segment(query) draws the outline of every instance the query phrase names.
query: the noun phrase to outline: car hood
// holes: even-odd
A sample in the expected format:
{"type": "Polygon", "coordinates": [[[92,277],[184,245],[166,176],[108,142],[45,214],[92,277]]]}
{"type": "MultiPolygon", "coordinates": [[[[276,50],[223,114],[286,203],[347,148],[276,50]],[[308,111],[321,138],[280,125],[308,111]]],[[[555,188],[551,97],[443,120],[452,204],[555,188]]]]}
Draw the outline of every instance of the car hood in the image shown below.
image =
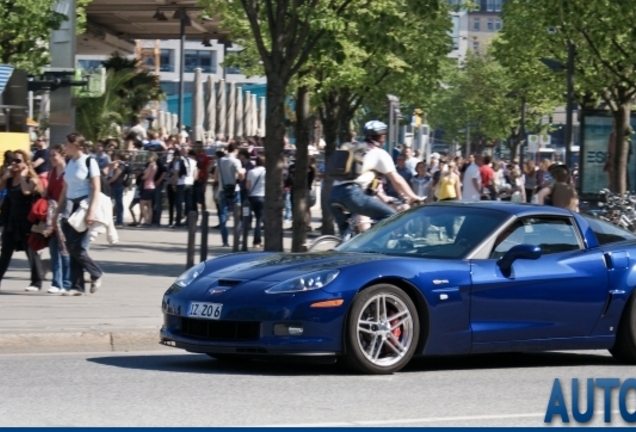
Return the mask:
{"type": "Polygon", "coordinates": [[[315,271],[345,267],[375,260],[395,259],[393,257],[382,255],[330,252],[328,253],[305,253],[299,254],[287,253],[262,255],[239,263],[230,265],[220,269],[213,269],[204,274],[208,277],[240,281],[257,280],[268,282],[276,282],[283,281],[315,271]]]}

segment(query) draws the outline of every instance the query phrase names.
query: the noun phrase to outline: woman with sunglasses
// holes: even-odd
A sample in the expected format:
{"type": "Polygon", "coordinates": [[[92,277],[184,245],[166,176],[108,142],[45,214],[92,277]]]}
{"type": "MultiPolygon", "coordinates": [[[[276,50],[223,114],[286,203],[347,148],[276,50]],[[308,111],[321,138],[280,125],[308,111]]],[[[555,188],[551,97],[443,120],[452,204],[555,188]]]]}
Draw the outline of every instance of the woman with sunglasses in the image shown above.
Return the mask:
{"type": "Polygon", "coordinates": [[[3,228],[1,239],[2,248],[0,252],[0,282],[4,276],[7,270],[14,252],[24,250],[27,255],[31,271],[31,282],[25,291],[39,291],[42,287],[43,274],[41,261],[38,253],[30,248],[28,241],[32,225],[27,219],[34,201],[43,193],[42,184],[32,165],[28,154],[21,149],[13,152],[13,158],[8,170],[3,174],[0,180],[0,189],[6,189],[7,193],[6,198],[2,201],[1,216],[3,228]]]}

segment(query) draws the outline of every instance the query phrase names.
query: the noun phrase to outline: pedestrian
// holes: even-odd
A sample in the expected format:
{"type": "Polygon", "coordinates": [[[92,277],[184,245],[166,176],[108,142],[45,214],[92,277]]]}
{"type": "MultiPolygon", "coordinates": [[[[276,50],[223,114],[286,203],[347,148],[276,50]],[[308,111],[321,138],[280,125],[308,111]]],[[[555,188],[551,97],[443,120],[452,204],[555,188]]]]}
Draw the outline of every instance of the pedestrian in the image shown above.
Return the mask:
{"type": "Polygon", "coordinates": [[[525,180],[525,192],[526,202],[530,203],[533,196],[536,190],[537,186],[537,169],[534,161],[530,159],[524,162],[523,171],[524,176],[525,180]]]}
{"type": "Polygon", "coordinates": [[[148,155],[148,163],[144,171],[144,175],[142,179],[144,187],[141,196],[140,204],[141,210],[141,216],[145,222],[140,227],[149,227],[152,223],[152,216],[153,210],[152,205],[155,194],[155,190],[156,186],[154,181],[157,170],[157,162],[156,164],[157,157],[156,153],[150,152],[148,155]]]}
{"type": "Polygon", "coordinates": [[[85,285],[84,270],[90,275],[90,292],[94,293],[101,287],[103,274],[101,269],[89,255],[86,246],[86,240],[89,230],[78,232],[69,224],[68,219],[72,214],[80,209],[82,202],[86,202],[88,206],[85,217],[86,225],[90,226],[94,223],[101,192],[100,170],[96,161],[85,153],[85,139],[80,133],[72,133],[67,136],[65,151],[70,158],[67,164],[64,176],[65,185],[60,195],[58,213],[62,214],[62,228],[66,241],[66,247],[70,255],[71,288],[62,295],[77,296],[83,294],[85,285]],[[67,202],[69,203],[70,211],[66,207],[67,202]]]}
{"type": "Polygon", "coordinates": [[[143,181],[144,171],[139,168],[136,172],[136,176],[134,189],[133,198],[128,208],[133,220],[134,221],[128,225],[131,226],[137,226],[141,222],[142,216],[141,207],[140,210],[139,218],[138,219],[135,213],[135,207],[140,206],[141,196],[143,192],[143,181]]]}
{"type": "Polygon", "coordinates": [[[263,218],[265,194],[265,165],[263,156],[256,156],[256,166],[247,173],[246,185],[248,192],[248,197],[252,213],[254,214],[255,223],[253,247],[258,248],[262,248],[261,229],[263,218]]]}
{"type": "MultiPolygon", "coordinates": [[[[240,188],[238,183],[245,177],[245,170],[237,157],[238,153],[238,146],[234,143],[230,143],[227,148],[227,153],[224,157],[220,159],[218,168],[215,172],[215,180],[219,185],[218,193],[219,195],[219,218],[223,247],[229,247],[228,238],[228,232],[226,224],[228,217],[228,210],[236,204],[240,204],[240,188]]],[[[235,223],[240,223],[240,221],[235,221],[235,223]]]]}
{"type": "MultiPolygon", "coordinates": [[[[51,285],[47,292],[53,294],[61,293],[71,288],[70,265],[70,257],[66,248],[64,237],[59,224],[59,219],[52,217],[47,224],[47,230],[45,234],[49,239],[48,245],[50,256],[50,264],[52,275],[51,285]]],[[[66,157],[63,145],[59,144],[52,147],[49,152],[51,166],[46,193],[48,200],[48,205],[53,211],[54,216],[59,204],[59,199],[64,187],[64,175],[66,167],[66,157]]]]}
{"type": "Polygon", "coordinates": [[[579,211],[579,201],[577,191],[572,185],[568,183],[570,175],[566,166],[562,165],[553,168],[549,170],[554,182],[552,185],[542,188],[536,195],[536,200],[537,204],[545,204],[546,200],[550,200],[551,205],[577,212],[579,211]]]}
{"type": "Polygon", "coordinates": [[[0,267],[0,281],[3,279],[15,251],[25,251],[28,259],[31,272],[31,282],[25,291],[39,291],[42,287],[43,276],[42,265],[39,254],[29,246],[28,241],[33,224],[27,220],[33,204],[44,192],[40,179],[33,167],[28,154],[22,150],[15,150],[9,169],[5,172],[0,180],[0,189],[7,189],[7,195],[3,201],[0,216],[3,228],[1,236],[0,267]]]}
{"type": "Polygon", "coordinates": [[[123,217],[124,211],[123,198],[125,187],[124,181],[125,171],[125,165],[122,156],[120,152],[116,152],[114,156],[113,161],[109,163],[107,180],[111,190],[111,194],[115,204],[115,225],[120,228],[123,224],[123,217]]]}

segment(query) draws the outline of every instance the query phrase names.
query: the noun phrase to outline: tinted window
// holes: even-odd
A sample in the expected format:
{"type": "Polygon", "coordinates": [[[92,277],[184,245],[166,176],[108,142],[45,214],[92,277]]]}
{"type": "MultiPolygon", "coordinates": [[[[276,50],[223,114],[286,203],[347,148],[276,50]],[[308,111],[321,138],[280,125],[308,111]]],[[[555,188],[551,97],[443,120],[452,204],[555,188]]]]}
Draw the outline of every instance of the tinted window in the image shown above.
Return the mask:
{"type": "Polygon", "coordinates": [[[585,219],[594,233],[600,245],[623,241],[636,241],[636,235],[612,224],[596,219],[588,217],[585,217],[585,219]]]}
{"type": "Polygon", "coordinates": [[[512,224],[512,225],[499,235],[491,254],[491,258],[498,259],[514,246],[522,244],[528,244],[542,247],[542,254],[547,254],[571,251],[580,249],[581,247],[576,228],[572,225],[568,219],[552,218],[524,218],[512,224]]]}
{"type": "Polygon", "coordinates": [[[463,258],[502,224],[510,215],[506,213],[494,210],[482,209],[467,205],[430,205],[399,214],[378,224],[371,229],[338,247],[337,251],[376,253],[437,258],[463,258]]]}

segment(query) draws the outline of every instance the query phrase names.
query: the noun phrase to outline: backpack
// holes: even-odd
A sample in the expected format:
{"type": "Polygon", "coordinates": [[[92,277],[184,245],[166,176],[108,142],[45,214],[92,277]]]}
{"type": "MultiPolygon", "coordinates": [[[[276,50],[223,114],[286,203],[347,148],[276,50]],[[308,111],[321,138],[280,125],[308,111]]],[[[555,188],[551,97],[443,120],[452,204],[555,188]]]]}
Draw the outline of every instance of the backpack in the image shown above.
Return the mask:
{"type": "MultiPolygon", "coordinates": [[[[103,171],[99,170],[100,176],[101,189],[101,193],[109,197],[111,197],[111,191],[110,186],[106,177],[102,172],[103,171]]],[[[90,179],[90,164],[91,160],[95,160],[97,164],[97,162],[93,157],[89,156],[86,160],[87,174],[87,179],[91,180],[90,179]]]]}
{"type": "Polygon", "coordinates": [[[187,157],[186,158],[182,158],[179,162],[179,178],[184,177],[186,176],[188,172],[188,168],[186,167],[186,163],[187,163],[189,167],[190,163],[190,162],[187,157]]]}
{"type": "Polygon", "coordinates": [[[124,167],[121,175],[122,177],[122,183],[124,187],[128,188],[132,186],[132,183],[133,177],[131,168],[129,164],[124,164],[124,167]]]}
{"type": "Polygon", "coordinates": [[[357,145],[353,143],[345,143],[340,148],[335,150],[331,155],[329,160],[326,165],[325,174],[333,179],[338,181],[353,180],[357,179],[362,173],[362,168],[364,157],[368,151],[368,147],[366,144],[362,145],[357,145]]]}

